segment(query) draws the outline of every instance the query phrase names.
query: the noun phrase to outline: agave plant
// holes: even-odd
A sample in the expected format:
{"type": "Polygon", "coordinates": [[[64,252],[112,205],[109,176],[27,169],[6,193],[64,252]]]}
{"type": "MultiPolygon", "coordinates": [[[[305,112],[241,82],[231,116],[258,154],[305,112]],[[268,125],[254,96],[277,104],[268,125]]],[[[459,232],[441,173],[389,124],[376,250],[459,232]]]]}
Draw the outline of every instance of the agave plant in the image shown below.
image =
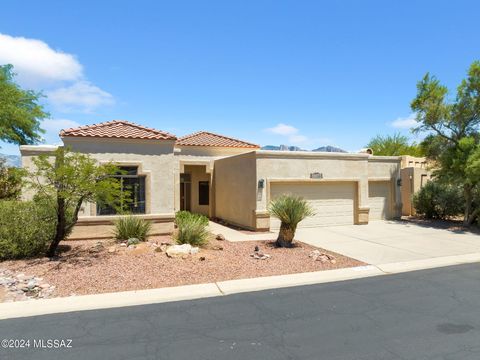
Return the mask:
{"type": "Polygon", "coordinates": [[[269,211],[271,215],[277,218],[281,221],[280,229],[276,243],[277,246],[282,247],[293,247],[293,241],[297,227],[300,222],[306,218],[315,214],[313,210],[306,200],[300,197],[289,195],[282,195],[271,202],[269,206],[269,211]]]}

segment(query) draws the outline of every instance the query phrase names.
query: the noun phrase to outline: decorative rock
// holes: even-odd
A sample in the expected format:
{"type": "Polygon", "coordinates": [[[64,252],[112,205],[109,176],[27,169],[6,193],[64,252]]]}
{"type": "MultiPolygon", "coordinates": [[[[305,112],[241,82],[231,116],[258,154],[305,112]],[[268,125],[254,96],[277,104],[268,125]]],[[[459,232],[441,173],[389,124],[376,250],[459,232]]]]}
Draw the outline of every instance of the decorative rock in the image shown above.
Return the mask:
{"type": "Polygon", "coordinates": [[[190,251],[190,254],[197,254],[199,251],[199,247],[192,247],[190,251]]]}
{"type": "Polygon", "coordinates": [[[257,245],[256,247],[255,245],[254,252],[254,253],[249,256],[253,257],[254,259],[261,260],[265,260],[271,257],[270,255],[262,253],[257,245]]]}
{"type": "Polygon", "coordinates": [[[222,234],[217,234],[216,236],[216,240],[223,241],[225,241],[225,236],[222,234]]]}
{"type": "Polygon", "coordinates": [[[111,253],[115,253],[117,249],[115,246],[112,246],[108,248],[108,252],[111,253]]]}
{"type": "Polygon", "coordinates": [[[212,250],[223,250],[223,246],[220,246],[216,245],[212,247],[212,250]]]}
{"type": "Polygon", "coordinates": [[[313,250],[309,255],[309,257],[313,258],[314,261],[321,261],[322,263],[329,262],[333,264],[337,263],[336,262],[336,258],[331,255],[329,255],[325,253],[323,253],[318,250],[313,250]]]}
{"type": "Polygon", "coordinates": [[[39,298],[48,298],[53,294],[55,287],[45,283],[43,283],[43,278],[30,275],[26,275],[22,273],[16,274],[10,271],[4,271],[0,270],[0,302],[5,302],[20,301],[39,298]]]}
{"type": "Polygon", "coordinates": [[[174,245],[167,247],[166,252],[167,256],[172,257],[183,257],[184,255],[195,254],[199,252],[199,248],[197,247],[193,247],[189,244],[184,244],[180,245],[174,245]]]}
{"type": "Polygon", "coordinates": [[[102,242],[99,241],[88,251],[92,253],[97,253],[103,250],[104,248],[104,246],[102,242]]]}
{"type": "Polygon", "coordinates": [[[119,244],[121,245],[119,246],[123,247],[127,247],[127,244],[124,242],[123,242],[119,244]]]}
{"type": "Polygon", "coordinates": [[[127,245],[136,245],[140,243],[140,240],[136,238],[130,238],[129,240],[128,238],[127,245]]]}
{"type": "Polygon", "coordinates": [[[201,261],[205,261],[206,259],[206,257],[204,256],[202,256],[198,259],[201,261]]]}
{"type": "Polygon", "coordinates": [[[265,260],[271,257],[270,255],[261,253],[260,252],[256,252],[253,254],[251,254],[251,257],[255,258],[253,259],[261,260],[265,260]]]}

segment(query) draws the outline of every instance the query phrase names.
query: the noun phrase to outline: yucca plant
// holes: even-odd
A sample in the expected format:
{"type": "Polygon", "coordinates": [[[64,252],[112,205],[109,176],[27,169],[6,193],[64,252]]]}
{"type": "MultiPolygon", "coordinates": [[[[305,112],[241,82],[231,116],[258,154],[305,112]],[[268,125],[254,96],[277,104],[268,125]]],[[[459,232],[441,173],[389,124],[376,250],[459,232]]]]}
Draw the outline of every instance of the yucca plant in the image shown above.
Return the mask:
{"type": "Polygon", "coordinates": [[[207,229],[208,223],[208,219],[206,216],[183,211],[177,213],[175,222],[178,228],[175,237],[176,242],[179,244],[189,244],[193,246],[202,246],[208,242],[209,233],[207,229]]]}
{"type": "Polygon", "coordinates": [[[315,214],[313,210],[306,200],[300,197],[289,195],[282,195],[271,202],[269,206],[269,211],[271,215],[277,218],[281,221],[281,224],[277,240],[276,241],[276,246],[283,247],[293,247],[293,241],[297,227],[300,222],[306,218],[315,214]]]}
{"type": "Polygon", "coordinates": [[[114,225],[115,225],[114,235],[117,240],[127,240],[131,238],[136,238],[144,242],[149,235],[152,227],[151,222],[148,221],[141,218],[129,215],[122,217],[115,221],[114,225]]]}

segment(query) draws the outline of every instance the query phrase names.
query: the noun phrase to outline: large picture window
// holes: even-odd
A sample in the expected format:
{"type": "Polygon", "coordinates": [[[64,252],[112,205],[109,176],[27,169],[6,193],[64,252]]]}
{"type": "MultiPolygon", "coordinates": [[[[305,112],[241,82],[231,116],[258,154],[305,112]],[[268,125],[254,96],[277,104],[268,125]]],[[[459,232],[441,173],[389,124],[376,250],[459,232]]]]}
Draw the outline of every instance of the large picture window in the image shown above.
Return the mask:
{"type": "MultiPolygon", "coordinates": [[[[145,176],[138,175],[138,168],[133,166],[118,167],[122,171],[113,177],[120,179],[121,186],[121,190],[123,194],[123,198],[127,199],[124,204],[122,204],[124,211],[134,214],[144,214],[146,210],[145,209],[145,176]]],[[[113,215],[117,214],[117,209],[113,206],[105,203],[97,202],[97,215],[113,215]]]]}

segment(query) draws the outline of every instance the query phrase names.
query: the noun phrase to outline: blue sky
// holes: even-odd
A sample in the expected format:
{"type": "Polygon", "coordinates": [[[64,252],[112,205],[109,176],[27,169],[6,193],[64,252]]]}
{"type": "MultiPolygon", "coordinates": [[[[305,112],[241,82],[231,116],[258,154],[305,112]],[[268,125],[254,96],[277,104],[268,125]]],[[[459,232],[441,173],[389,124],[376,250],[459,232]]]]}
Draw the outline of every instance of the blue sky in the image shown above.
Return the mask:
{"type": "MultiPolygon", "coordinates": [[[[52,118],[45,122],[47,143],[59,142],[56,134],[60,128],[78,124],[88,124],[116,119],[124,119],[171,132],[179,136],[198,130],[208,130],[263,144],[288,144],[310,149],[323,145],[334,145],[350,150],[361,149],[375,134],[390,134],[397,130],[407,133],[411,115],[409,104],[416,92],[415,84],[428,71],[436,75],[451,89],[455,89],[471,62],[480,58],[479,1],[193,1],[32,1],[4,1],[0,26],[0,63],[12,62],[16,67],[19,82],[24,86],[43,91],[48,97],[43,101],[52,118]]],[[[14,154],[18,152],[15,146],[0,143],[0,152],[14,154]]]]}

